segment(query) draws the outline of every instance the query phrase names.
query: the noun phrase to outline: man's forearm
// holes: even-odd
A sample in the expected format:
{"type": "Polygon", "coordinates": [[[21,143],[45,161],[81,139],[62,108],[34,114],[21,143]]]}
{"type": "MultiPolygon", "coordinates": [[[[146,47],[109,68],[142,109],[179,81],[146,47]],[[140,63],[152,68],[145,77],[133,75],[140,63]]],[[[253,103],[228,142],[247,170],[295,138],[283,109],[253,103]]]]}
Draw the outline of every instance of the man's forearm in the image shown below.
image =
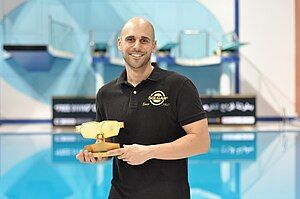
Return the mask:
{"type": "Polygon", "coordinates": [[[188,134],[172,142],[168,143],[153,145],[148,146],[149,148],[149,159],[156,159],[171,160],[176,159],[187,158],[187,157],[199,154],[207,153],[210,147],[210,140],[209,135],[205,135],[201,136],[194,134],[188,134]]]}

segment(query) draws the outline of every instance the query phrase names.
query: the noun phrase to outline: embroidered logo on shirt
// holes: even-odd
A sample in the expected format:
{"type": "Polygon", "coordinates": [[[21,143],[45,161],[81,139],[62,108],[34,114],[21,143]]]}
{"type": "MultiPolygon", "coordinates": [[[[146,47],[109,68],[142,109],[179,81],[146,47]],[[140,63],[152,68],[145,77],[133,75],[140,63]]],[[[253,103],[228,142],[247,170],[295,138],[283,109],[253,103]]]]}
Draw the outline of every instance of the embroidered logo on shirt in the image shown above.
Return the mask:
{"type": "MultiPolygon", "coordinates": [[[[159,91],[154,91],[148,98],[148,99],[152,105],[157,106],[164,104],[164,103],[168,98],[163,91],[157,90],[159,91]]],[[[143,105],[146,104],[144,105],[148,104],[144,102],[143,105]]]]}

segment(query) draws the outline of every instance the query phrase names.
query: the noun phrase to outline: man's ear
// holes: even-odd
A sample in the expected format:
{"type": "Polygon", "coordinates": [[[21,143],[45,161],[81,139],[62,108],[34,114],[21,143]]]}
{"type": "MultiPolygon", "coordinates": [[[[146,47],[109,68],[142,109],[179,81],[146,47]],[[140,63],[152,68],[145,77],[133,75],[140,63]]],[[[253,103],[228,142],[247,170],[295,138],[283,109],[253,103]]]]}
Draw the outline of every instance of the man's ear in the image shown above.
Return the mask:
{"type": "Polygon", "coordinates": [[[119,51],[120,49],[120,52],[122,48],[121,47],[121,37],[118,37],[117,43],[119,51]]]}
{"type": "Polygon", "coordinates": [[[155,40],[153,44],[152,53],[155,53],[157,50],[157,41],[155,40]]]}

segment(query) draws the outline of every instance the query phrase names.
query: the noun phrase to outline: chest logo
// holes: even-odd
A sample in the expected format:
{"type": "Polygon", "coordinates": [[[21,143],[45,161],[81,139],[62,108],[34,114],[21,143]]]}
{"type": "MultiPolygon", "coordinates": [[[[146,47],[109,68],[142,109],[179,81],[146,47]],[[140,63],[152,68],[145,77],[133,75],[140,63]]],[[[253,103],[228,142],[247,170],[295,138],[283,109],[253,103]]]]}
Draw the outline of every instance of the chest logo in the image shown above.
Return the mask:
{"type": "Polygon", "coordinates": [[[152,105],[157,106],[162,105],[168,98],[163,91],[157,90],[159,91],[154,91],[148,98],[148,99],[152,105]]]}

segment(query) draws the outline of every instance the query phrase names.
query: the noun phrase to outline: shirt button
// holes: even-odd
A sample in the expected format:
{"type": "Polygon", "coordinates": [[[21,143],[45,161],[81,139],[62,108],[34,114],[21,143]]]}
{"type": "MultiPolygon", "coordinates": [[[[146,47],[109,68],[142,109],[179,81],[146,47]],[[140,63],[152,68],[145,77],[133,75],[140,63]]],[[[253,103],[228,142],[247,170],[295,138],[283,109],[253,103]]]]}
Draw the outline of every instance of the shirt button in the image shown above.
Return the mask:
{"type": "Polygon", "coordinates": [[[134,89],[133,94],[137,94],[137,91],[135,90],[134,89]]]}

